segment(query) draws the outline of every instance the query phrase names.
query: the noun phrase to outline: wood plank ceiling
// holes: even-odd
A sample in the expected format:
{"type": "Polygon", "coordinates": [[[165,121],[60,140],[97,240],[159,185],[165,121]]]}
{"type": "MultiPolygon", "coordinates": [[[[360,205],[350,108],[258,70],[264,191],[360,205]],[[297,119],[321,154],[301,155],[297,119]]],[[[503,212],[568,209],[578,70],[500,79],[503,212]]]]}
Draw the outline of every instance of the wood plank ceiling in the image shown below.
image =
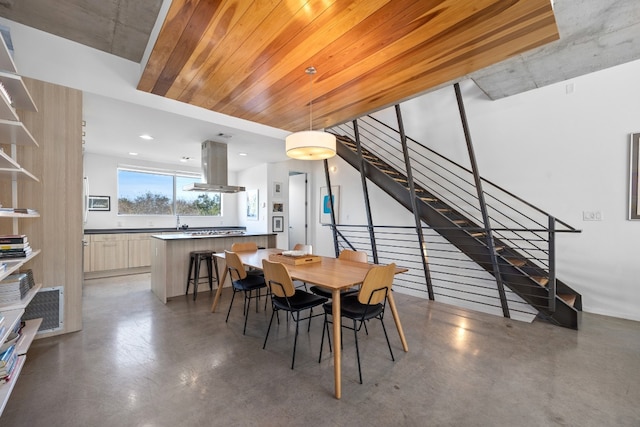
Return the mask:
{"type": "Polygon", "coordinates": [[[309,129],[309,102],[312,98],[314,129],[328,127],[413,97],[434,87],[559,38],[550,0],[365,0],[355,1],[333,0],[173,0],[172,4],[139,83],[138,89],[240,118],[291,131],[309,129]],[[317,67],[317,73],[312,79],[303,71],[309,66],[317,67]]]}

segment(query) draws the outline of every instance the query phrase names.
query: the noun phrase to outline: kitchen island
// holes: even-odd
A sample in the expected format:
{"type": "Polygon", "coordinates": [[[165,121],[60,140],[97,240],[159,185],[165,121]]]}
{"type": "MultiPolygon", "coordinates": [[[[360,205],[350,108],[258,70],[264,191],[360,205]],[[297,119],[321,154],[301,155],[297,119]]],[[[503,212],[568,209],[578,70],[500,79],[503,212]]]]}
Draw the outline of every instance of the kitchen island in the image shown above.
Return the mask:
{"type": "MultiPolygon", "coordinates": [[[[272,233],[255,234],[251,233],[216,233],[212,234],[197,232],[193,233],[187,233],[152,235],[151,242],[151,288],[154,293],[164,304],[169,298],[185,294],[188,269],[191,251],[204,250],[212,250],[218,252],[230,249],[232,244],[238,242],[256,242],[259,247],[272,248],[276,246],[276,234],[272,233]]],[[[204,292],[209,286],[201,285],[200,292],[204,292]]],[[[191,293],[194,287],[189,287],[191,293]]]]}

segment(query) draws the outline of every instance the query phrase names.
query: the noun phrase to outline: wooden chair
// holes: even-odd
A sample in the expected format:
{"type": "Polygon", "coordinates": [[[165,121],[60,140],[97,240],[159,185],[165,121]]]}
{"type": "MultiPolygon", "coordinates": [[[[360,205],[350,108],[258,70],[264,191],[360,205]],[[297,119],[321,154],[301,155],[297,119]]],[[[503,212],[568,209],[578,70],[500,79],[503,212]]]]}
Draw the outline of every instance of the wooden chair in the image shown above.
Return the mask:
{"type": "MultiPolygon", "coordinates": [[[[231,247],[231,252],[244,252],[257,251],[259,246],[254,242],[234,242],[231,247]]],[[[262,270],[251,268],[246,269],[248,275],[258,275],[262,276],[263,274],[262,270]]]]}
{"type": "MultiPolygon", "coordinates": [[[[297,243],[293,248],[294,251],[305,251],[306,254],[311,254],[312,252],[312,246],[299,243],[297,243]]],[[[305,291],[308,291],[306,282],[295,281],[293,282],[300,283],[295,286],[297,288],[304,288],[305,291]]]]}
{"type": "Polygon", "coordinates": [[[233,252],[258,251],[258,247],[256,243],[254,242],[237,242],[232,244],[231,249],[232,253],[233,252]]]}
{"type": "MultiPolygon", "coordinates": [[[[362,251],[356,251],[345,249],[339,255],[338,259],[356,262],[368,263],[367,253],[362,251]]],[[[325,289],[317,286],[311,286],[309,290],[317,295],[322,296],[328,298],[332,297],[331,293],[325,289]]],[[[341,297],[348,295],[357,293],[359,290],[351,288],[353,289],[349,289],[341,291],[341,297]]]]}
{"type": "Polygon", "coordinates": [[[311,319],[320,315],[313,316],[313,308],[327,302],[327,298],[321,297],[299,289],[295,289],[288,271],[283,264],[267,260],[263,260],[263,269],[265,276],[265,280],[270,290],[273,310],[263,345],[263,349],[265,349],[273,319],[277,312],[281,310],[291,313],[291,316],[296,325],[291,368],[294,368],[297,340],[300,320],[309,319],[308,330],[309,332],[311,319]],[[300,319],[300,311],[309,310],[309,315],[300,319]]]}
{"type": "MultiPolygon", "coordinates": [[[[343,328],[352,329],[354,333],[360,383],[363,384],[357,334],[363,326],[365,321],[376,318],[380,320],[392,360],[395,361],[383,319],[386,306],[387,297],[391,289],[397,264],[393,263],[386,266],[376,266],[370,269],[365,278],[357,295],[349,295],[341,299],[341,316],[353,320],[353,326],[342,325],[343,328]]],[[[333,319],[329,321],[327,316],[332,314],[332,302],[323,305],[325,314],[319,360],[321,361],[325,330],[327,333],[329,348],[331,352],[331,342],[329,334],[329,324],[340,320],[333,319]]]]}
{"type": "MultiPolygon", "coordinates": [[[[237,292],[243,292],[244,296],[243,313],[245,317],[243,333],[246,334],[246,328],[251,299],[260,297],[260,289],[266,288],[265,277],[258,275],[248,275],[240,259],[236,253],[225,250],[225,259],[230,279],[231,279],[233,292],[225,322],[228,322],[228,320],[233,301],[237,292]],[[255,290],[257,295],[252,295],[255,290]]],[[[256,313],[258,310],[258,302],[256,299],[256,313]]],[[[265,309],[266,307],[266,299],[265,301],[265,309]]]]}

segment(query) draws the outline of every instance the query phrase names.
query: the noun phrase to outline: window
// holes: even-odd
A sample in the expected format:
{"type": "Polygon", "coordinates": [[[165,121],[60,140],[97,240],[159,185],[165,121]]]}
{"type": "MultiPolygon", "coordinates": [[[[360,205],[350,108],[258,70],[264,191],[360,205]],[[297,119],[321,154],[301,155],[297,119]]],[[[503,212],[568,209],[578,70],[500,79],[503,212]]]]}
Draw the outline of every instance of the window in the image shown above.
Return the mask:
{"type": "Polygon", "coordinates": [[[118,215],[163,215],[220,216],[222,211],[221,193],[182,191],[183,186],[200,179],[194,176],[181,175],[173,173],[151,172],[130,169],[118,168],[118,215]]]}

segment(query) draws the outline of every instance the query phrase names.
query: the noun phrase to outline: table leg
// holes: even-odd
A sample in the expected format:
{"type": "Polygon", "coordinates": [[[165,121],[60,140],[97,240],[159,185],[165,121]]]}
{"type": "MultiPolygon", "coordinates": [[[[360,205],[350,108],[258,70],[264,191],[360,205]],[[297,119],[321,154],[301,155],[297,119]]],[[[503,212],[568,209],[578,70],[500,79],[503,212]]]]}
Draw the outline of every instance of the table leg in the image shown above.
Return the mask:
{"type": "MultiPolygon", "coordinates": [[[[215,312],[215,310],[219,301],[223,286],[225,282],[227,275],[227,270],[226,267],[223,271],[222,277],[220,281],[218,283],[218,288],[217,288],[213,303],[212,302],[211,313],[215,312]]],[[[216,269],[218,269],[218,267],[216,264],[216,269]]],[[[219,277],[219,275],[217,272],[217,277],[219,277]]]]}
{"type": "Polygon", "coordinates": [[[388,300],[389,304],[396,326],[403,348],[405,352],[408,352],[408,347],[397,311],[395,301],[393,297],[393,292],[388,292],[388,300]]]}
{"type": "Polygon", "coordinates": [[[340,400],[341,396],[341,323],[341,312],[340,289],[332,289],[332,310],[334,337],[334,371],[335,393],[335,397],[340,400]]]}

